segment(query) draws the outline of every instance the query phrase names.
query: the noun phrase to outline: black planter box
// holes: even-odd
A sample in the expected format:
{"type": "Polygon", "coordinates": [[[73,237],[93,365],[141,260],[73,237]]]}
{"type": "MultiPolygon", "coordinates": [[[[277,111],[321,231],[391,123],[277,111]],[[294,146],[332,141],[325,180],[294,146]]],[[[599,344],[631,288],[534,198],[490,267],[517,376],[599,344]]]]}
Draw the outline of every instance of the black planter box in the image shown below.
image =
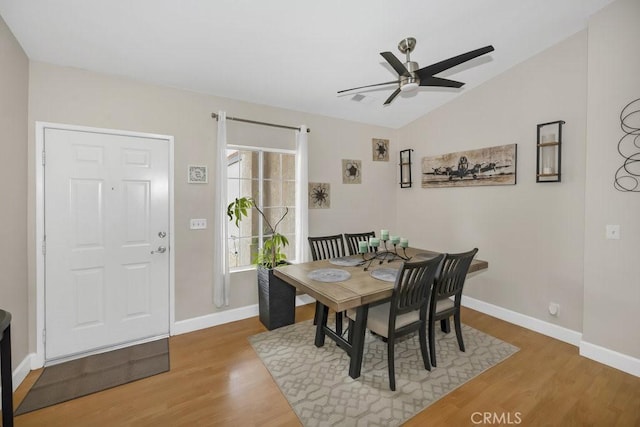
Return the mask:
{"type": "Polygon", "coordinates": [[[259,266],[257,267],[259,306],[259,319],[264,326],[270,330],[295,323],[295,299],[296,291],[294,287],[288,284],[274,275],[273,269],[269,269],[259,266]]]}

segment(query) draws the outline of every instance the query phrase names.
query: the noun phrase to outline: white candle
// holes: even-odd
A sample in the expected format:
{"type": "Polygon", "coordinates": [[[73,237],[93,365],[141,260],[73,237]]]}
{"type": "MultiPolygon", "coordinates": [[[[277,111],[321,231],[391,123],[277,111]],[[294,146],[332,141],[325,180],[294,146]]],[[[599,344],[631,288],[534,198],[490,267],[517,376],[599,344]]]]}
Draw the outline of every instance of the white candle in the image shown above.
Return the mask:
{"type": "Polygon", "coordinates": [[[411,166],[407,164],[403,164],[402,167],[402,183],[409,183],[410,167],[411,166]]]}
{"type": "Polygon", "coordinates": [[[553,174],[555,170],[556,164],[555,166],[556,160],[556,146],[549,146],[543,147],[542,154],[542,166],[543,174],[553,174]]]}
{"type": "Polygon", "coordinates": [[[408,239],[406,238],[400,238],[400,246],[404,248],[408,248],[408,239]]]}

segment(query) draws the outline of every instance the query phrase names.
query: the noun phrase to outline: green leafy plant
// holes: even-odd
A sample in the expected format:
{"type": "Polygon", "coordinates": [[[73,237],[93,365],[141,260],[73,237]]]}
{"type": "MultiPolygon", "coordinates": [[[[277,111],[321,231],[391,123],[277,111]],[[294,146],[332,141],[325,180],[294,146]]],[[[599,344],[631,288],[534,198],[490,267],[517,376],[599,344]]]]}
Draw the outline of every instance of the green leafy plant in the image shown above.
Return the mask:
{"type": "Polygon", "coordinates": [[[227,206],[227,214],[230,221],[234,221],[236,226],[239,226],[239,222],[245,217],[247,217],[250,209],[255,208],[262,218],[267,229],[266,238],[264,239],[262,248],[259,248],[258,253],[254,261],[255,263],[264,267],[270,269],[286,262],[286,254],[282,252],[283,248],[289,244],[288,239],[283,235],[277,232],[277,228],[288,213],[288,208],[285,207],[285,212],[274,225],[271,224],[262,210],[257,206],[251,197],[241,197],[236,199],[227,206]]]}

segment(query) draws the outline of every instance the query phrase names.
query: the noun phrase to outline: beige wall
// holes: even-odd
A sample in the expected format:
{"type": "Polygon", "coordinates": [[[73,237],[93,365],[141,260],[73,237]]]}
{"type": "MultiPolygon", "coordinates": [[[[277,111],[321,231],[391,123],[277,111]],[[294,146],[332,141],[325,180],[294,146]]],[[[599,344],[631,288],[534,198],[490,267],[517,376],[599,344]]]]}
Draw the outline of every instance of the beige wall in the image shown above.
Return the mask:
{"type": "Polygon", "coordinates": [[[12,313],[11,333],[12,337],[12,363],[14,368],[28,355],[27,274],[27,197],[28,189],[26,180],[27,154],[27,110],[29,61],[24,52],[11,33],[4,21],[0,18],[0,132],[1,136],[0,149],[0,193],[2,200],[0,211],[0,308],[12,313]]]}
{"type": "MultiPolygon", "coordinates": [[[[638,325],[638,314],[640,310],[640,277],[637,266],[640,244],[640,193],[620,193],[614,189],[613,182],[616,170],[624,163],[617,151],[617,143],[623,135],[620,126],[620,114],[623,107],[632,100],[640,98],[640,58],[638,54],[638,42],[640,38],[640,2],[636,0],[619,0],[594,16],[589,23],[589,51],[587,153],[586,197],[584,322],[583,337],[584,341],[640,359],[640,329],[638,325]],[[605,240],[605,224],[617,224],[621,226],[621,240],[605,240]]],[[[636,113],[631,119],[634,127],[640,127],[640,113],[636,113]]],[[[632,144],[629,137],[625,144],[632,144]]],[[[640,152],[636,146],[635,153],[640,152]]]]}
{"type": "Polygon", "coordinates": [[[400,190],[398,196],[398,218],[402,233],[407,234],[420,246],[451,252],[457,252],[479,247],[478,257],[489,262],[489,270],[470,279],[464,289],[467,296],[576,331],[582,330],[584,197],[587,58],[587,33],[583,31],[502,74],[402,129],[401,136],[404,144],[415,149],[416,164],[414,172],[420,172],[420,159],[427,156],[513,143],[517,143],[517,186],[439,188],[400,190]],[[536,183],[536,124],[564,119],[562,183],[536,183]],[[547,310],[550,302],[560,303],[560,317],[552,317],[547,310]]]}
{"type": "MultiPolygon", "coordinates": [[[[27,353],[27,316],[32,322],[29,327],[31,350],[35,342],[35,266],[34,121],[45,121],[173,135],[175,139],[176,320],[184,320],[217,312],[212,302],[212,264],[214,232],[188,230],[188,218],[207,218],[212,225],[216,183],[189,186],[185,181],[187,164],[214,164],[216,126],[209,114],[224,109],[229,115],[263,121],[311,127],[309,181],[331,183],[331,209],[309,211],[309,235],[387,229],[410,238],[412,245],[453,252],[480,247],[479,257],[488,260],[491,268],[468,281],[467,296],[583,333],[585,341],[640,358],[640,336],[632,318],[640,304],[640,287],[633,267],[638,245],[638,197],[613,190],[612,177],[620,162],[614,147],[621,135],[618,117],[621,107],[640,94],[640,66],[634,43],[640,36],[634,17],[640,16],[637,0],[619,0],[592,18],[588,32],[582,31],[398,131],[147,84],[122,78],[35,62],[30,64],[4,24],[0,22],[0,86],[2,90],[0,124],[3,135],[0,160],[2,195],[23,203],[4,204],[0,265],[7,285],[0,286],[1,305],[14,313],[14,361],[21,361],[27,353]],[[414,177],[420,177],[420,160],[423,156],[510,143],[518,143],[518,184],[514,186],[435,189],[399,189],[397,161],[399,149],[414,148],[414,177]],[[563,183],[535,184],[535,124],[561,119],[566,121],[563,154],[563,183]],[[342,185],[340,159],[363,160],[363,185],[342,185]],[[372,162],[371,138],[391,139],[391,161],[372,162]],[[604,241],[605,223],[622,225],[622,240],[604,241]],[[561,305],[559,318],[548,315],[547,304],[552,301],[561,305]],[[28,170],[28,184],[14,178],[28,170]],[[24,283],[28,271],[29,303],[24,283]],[[29,86],[27,121],[27,82],[29,86]]],[[[293,148],[293,132],[229,122],[229,143],[293,148]]],[[[234,274],[230,309],[256,303],[254,272],[234,274]]]]}
{"type": "MultiPolygon", "coordinates": [[[[205,315],[218,311],[212,303],[212,275],[213,239],[220,238],[212,233],[214,200],[217,184],[212,178],[207,185],[190,185],[186,183],[187,164],[206,164],[212,169],[215,163],[216,124],[210,114],[222,109],[230,116],[290,125],[306,124],[312,131],[309,135],[309,181],[330,182],[332,192],[332,209],[310,211],[310,235],[383,228],[395,223],[395,209],[381,209],[380,199],[392,202],[395,187],[396,161],[373,163],[371,151],[371,138],[391,138],[394,150],[393,130],[263,106],[147,84],[122,78],[32,61],[30,79],[29,120],[29,172],[30,188],[34,188],[34,127],[36,121],[43,121],[171,135],[175,137],[175,192],[176,320],[183,320],[205,315]],[[364,167],[362,185],[342,185],[340,177],[341,158],[362,159],[364,167]],[[188,230],[189,218],[206,218],[210,226],[207,230],[188,230]]],[[[292,131],[228,121],[228,143],[294,149],[296,134],[292,131]]],[[[222,309],[241,307],[257,303],[255,271],[233,275],[231,305],[222,309]]],[[[30,224],[34,223],[35,195],[30,197],[30,224]]],[[[29,281],[32,294],[31,301],[35,301],[35,277],[32,273],[29,281]]],[[[31,303],[31,314],[35,319],[35,306],[31,303]]],[[[33,237],[29,242],[33,250],[33,237]]]]}

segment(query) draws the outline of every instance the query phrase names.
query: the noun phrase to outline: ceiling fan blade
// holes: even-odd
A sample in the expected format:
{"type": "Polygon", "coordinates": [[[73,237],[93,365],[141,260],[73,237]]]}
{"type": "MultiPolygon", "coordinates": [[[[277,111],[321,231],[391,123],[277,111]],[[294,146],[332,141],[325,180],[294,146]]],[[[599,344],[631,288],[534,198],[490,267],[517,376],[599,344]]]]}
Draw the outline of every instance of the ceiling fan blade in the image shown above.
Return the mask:
{"type": "Polygon", "coordinates": [[[410,76],[409,72],[401,61],[394,55],[390,52],[380,52],[381,56],[389,63],[400,76],[404,76],[406,77],[410,76]]]}
{"type": "Polygon", "coordinates": [[[465,83],[457,81],[436,77],[431,76],[425,79],[420,79],[420,86],[446,87],[454,88],[458,88],[462,87],[465,83]]]}
{"type": "Polygon", "coordinates": [[[400,87],[393,92],[385,102],[384,105],[386,105],[390,104],[397,95],[401,92],[400,87]]]}
{"type": "Polygon", "coordinates": [[[494,51],[494,47],[490,45],[471,51],[462,54],[442,61],[425,67],[416,72],[421,80],[432,76],[453,67],[490,52],[494,51]]]}
{"type": "Polygon", "coordinates": [[[369,85],[358,87],[342,90],[341,90],[337,92],[338,94],[349,91],[366,88],[378,86],[380,86],[392,84],[399,84],[399,81],[389,81],[391,82],[387,82],[369,85]]]}

